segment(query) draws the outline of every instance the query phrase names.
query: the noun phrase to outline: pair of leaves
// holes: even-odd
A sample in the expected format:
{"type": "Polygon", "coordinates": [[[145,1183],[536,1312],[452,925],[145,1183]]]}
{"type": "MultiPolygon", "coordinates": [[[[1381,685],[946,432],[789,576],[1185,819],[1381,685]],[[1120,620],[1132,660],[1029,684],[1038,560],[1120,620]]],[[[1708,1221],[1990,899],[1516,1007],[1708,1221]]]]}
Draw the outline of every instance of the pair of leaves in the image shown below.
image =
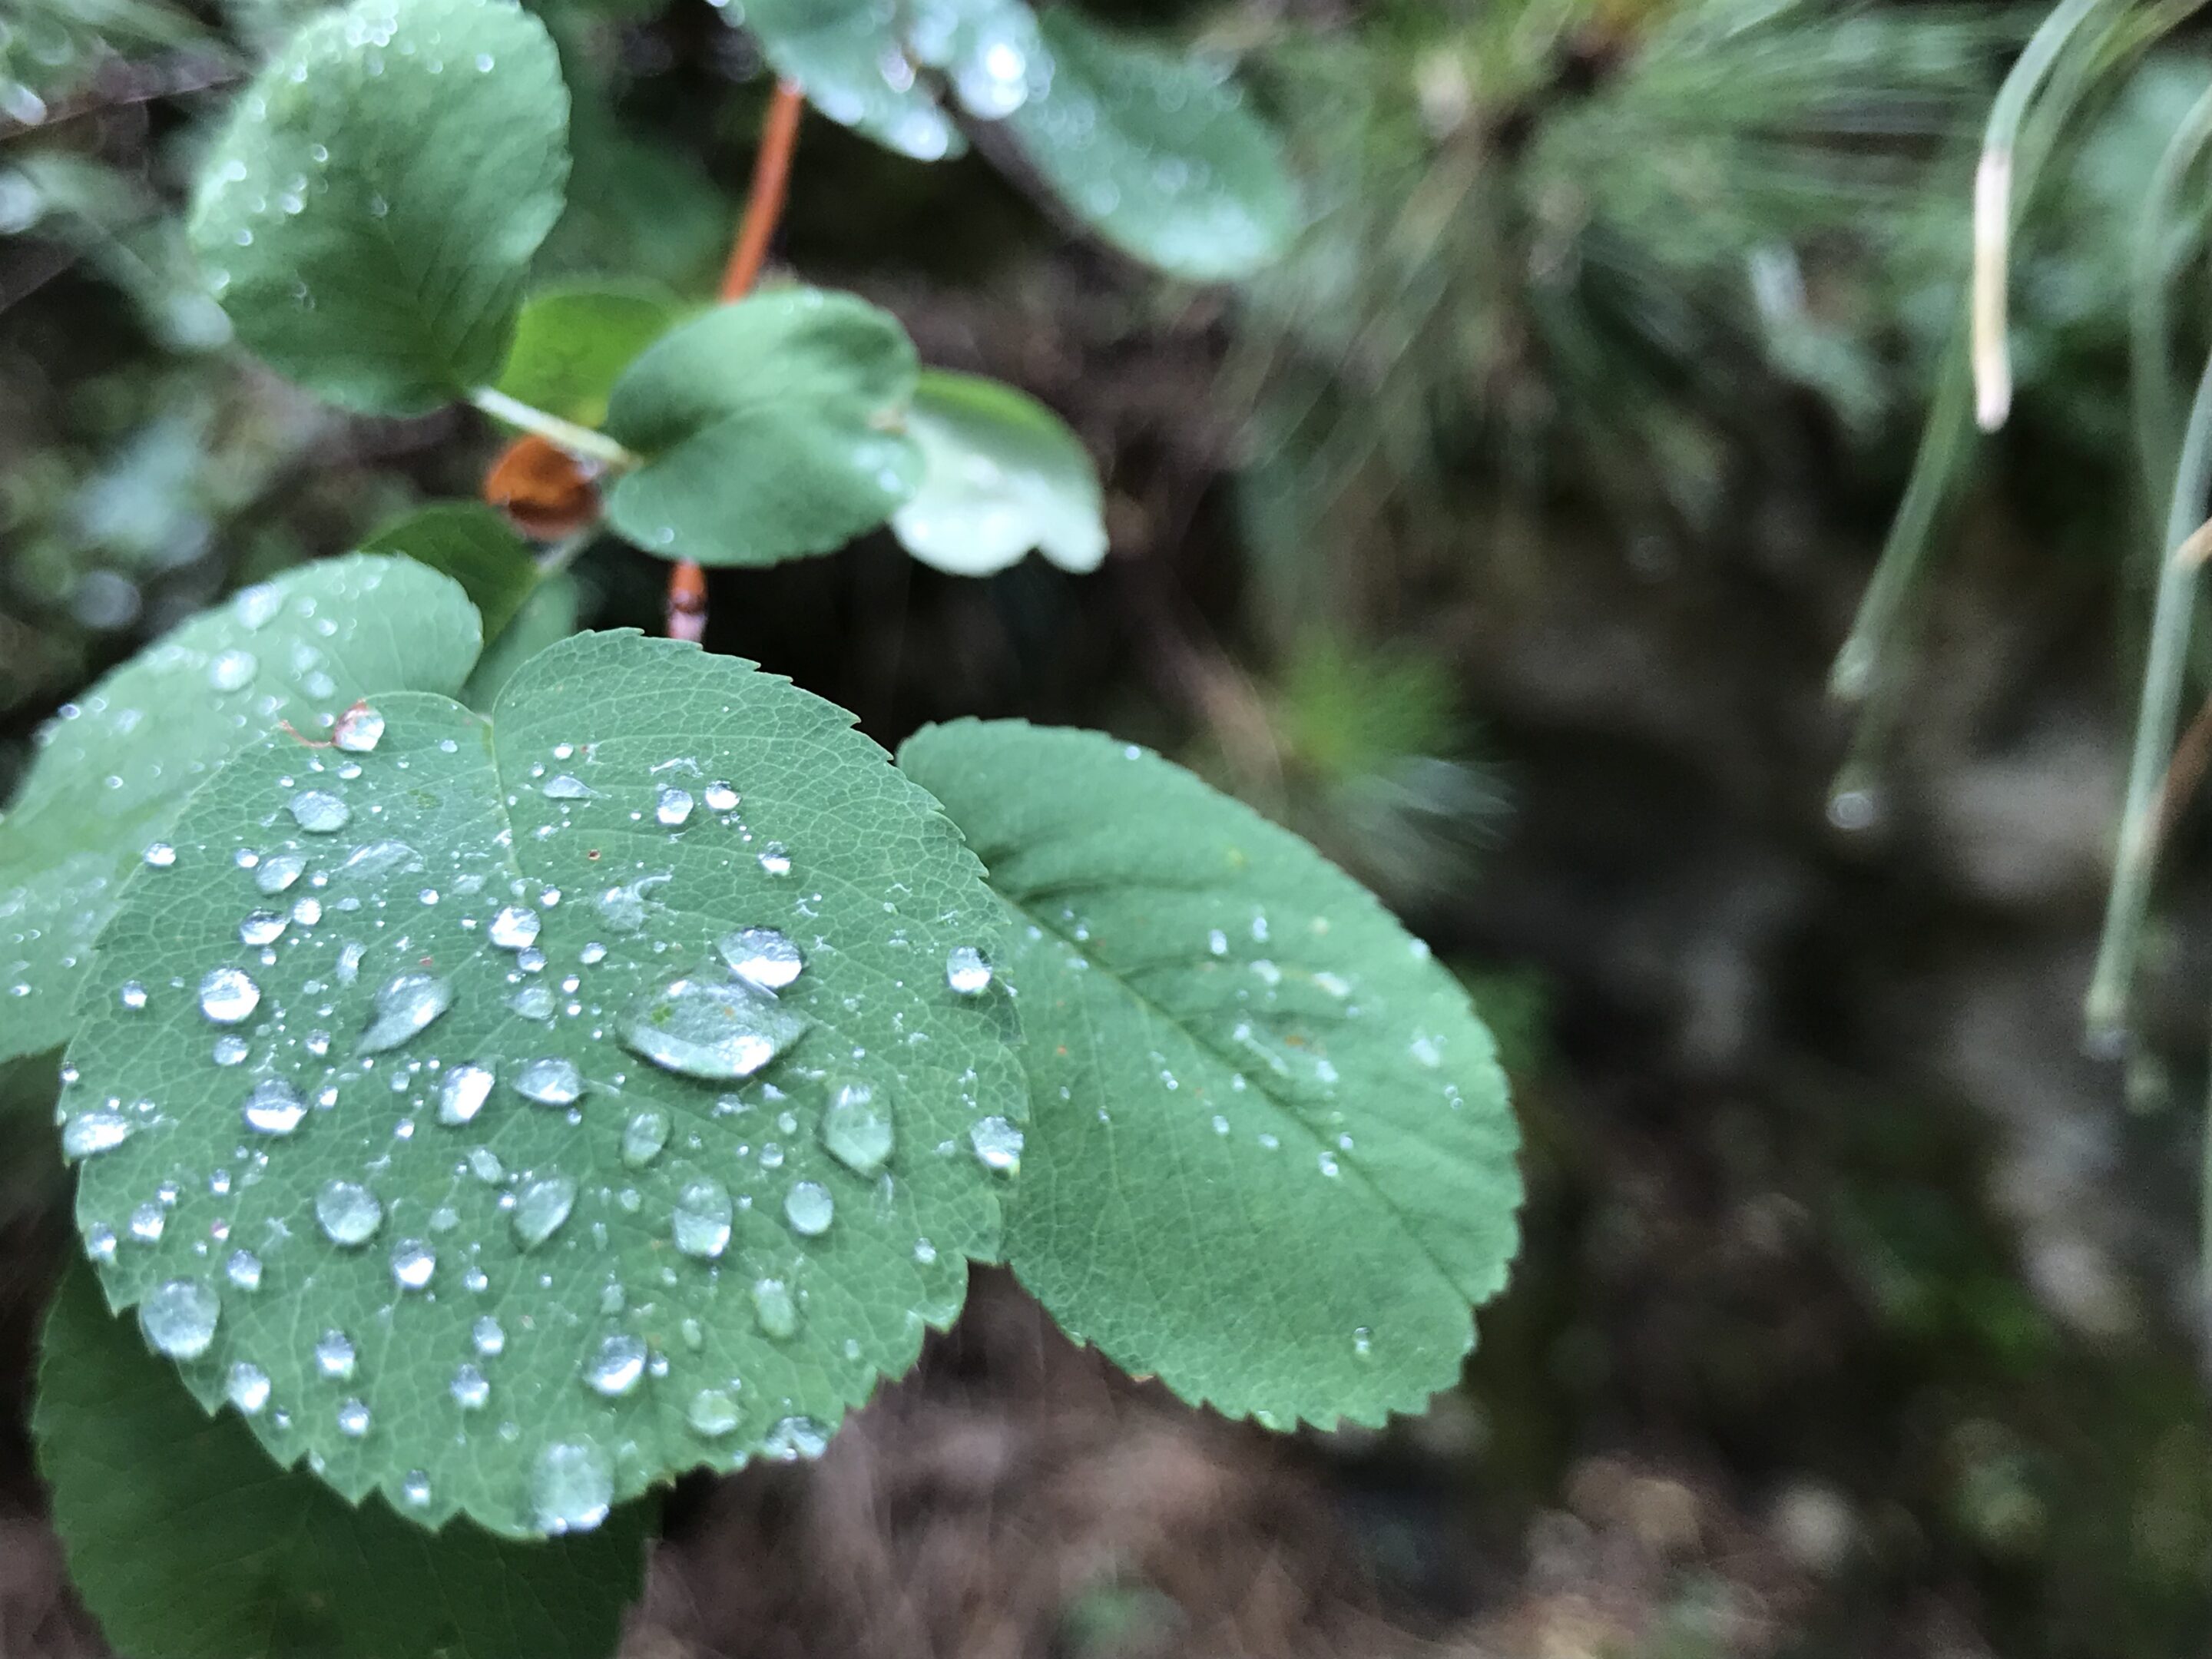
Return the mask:
{"type": "Polygon", "coordinates": [[[1036,15],[1018,0],[753,0],[744,17],[776,70],[804,87],[817,109],[906,155],[934,161],[963,149],[958,131],[916,70],[938,73],[969,118],[1003,124],[1026,161],[1073,214],[1111,245],[1170,274],[1201,282],[1247,276],[1280,255],[1297,230],[1297,203],[1275,134],[1250,111],[1222,67],[1103,32],[1066,6],[1036,15]]]}

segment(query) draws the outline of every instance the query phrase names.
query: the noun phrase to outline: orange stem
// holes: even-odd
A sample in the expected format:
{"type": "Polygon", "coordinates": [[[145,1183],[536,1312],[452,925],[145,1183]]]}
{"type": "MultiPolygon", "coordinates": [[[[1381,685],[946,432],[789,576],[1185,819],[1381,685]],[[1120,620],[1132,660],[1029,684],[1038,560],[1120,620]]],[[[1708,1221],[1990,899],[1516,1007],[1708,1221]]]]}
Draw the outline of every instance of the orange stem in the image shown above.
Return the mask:
{"type": "MultiPolygon", "coordinates": [[[[763,266],[787,199],[788,181],[804,107],[803,92],[796,83],[781,80],[775,89],[765,120],[746,204],[725,271],[719,295],[725,303],[740,300],[752,289],[763,266]]],[[[671,574],[666,607],[666,633],[670,638],[697,642],[703,635],[707,617],[705,574],[693,561],[679,561],[671,574]]]]}

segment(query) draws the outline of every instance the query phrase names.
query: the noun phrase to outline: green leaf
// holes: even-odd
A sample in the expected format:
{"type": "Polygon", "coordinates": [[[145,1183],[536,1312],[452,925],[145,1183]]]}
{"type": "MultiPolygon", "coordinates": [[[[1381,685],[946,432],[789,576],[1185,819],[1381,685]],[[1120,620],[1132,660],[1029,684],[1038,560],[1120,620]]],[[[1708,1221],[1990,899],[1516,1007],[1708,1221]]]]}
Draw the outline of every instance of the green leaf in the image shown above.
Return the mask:
{"type": "Polygon", "coordinates": [[[990,1006],[949,988],[948,956],[991,941],[1003,918],[951,824],[837,709],[741,661],[626,633],[568,639],[518,670],[488,720],[436,696],[378,698],[386,729],[371,754],[304,753],[280,741],[246,751],[195,796],[175,830],[176,865],[137,877],[103,939],[62,1103],[64,1147],[82,1156],[77,1216],[109,1289],[211,1404],[240,1362],[272,1379],[255,1434],[285,1464],[307,1455],[342,1496],[402,1498],[419,1471],[431,1494],[414,1512],[434,1523],[459,1511],[503,1535],[586,1527],[602,1509],[691,1466],[803,1453],[959,1309],[968,1259],[996,1252],[999,1194],[970,1142],[1022,1111],[1023,1080],[990,1006]],[[856,1115],[892,1133],[887,1154],[860,1157],[856,1115]]]}
{"type": "Polygon", "coordinates": [[[810,102],[825,115],[902,154],[924,161],[940,160],[965,151],[965,142],[901,51],[897,0],[747,0],[742,20],[779,76],[803,86],[810,102]]]}
{"type": "Polygon", "coordinates": [[[672,296],[647,285],[579,285],[551,288],[532,295],[522,307],[507,363],[496,389],[526,404],[585,426],[597,426],[605,416],[608,398],[625,368],[678,320],[682,310],[672,296]]]}
{"type": "Polygon", "coordinates": [[[364,552],[408,557],[451,578],[460,586],[481,617],[484,637],[496,639],[538,584],[538,570],[528,548],[497,510],[478,502],[443,501],[417,508],[380,527],[362,544],[364,552]]]}
{"type": "Polygon", "coordinates": [[[337,404],[371,412],[410,413],[434,408],[491,379],[503,362],[529,260],[561,213],[568,100],[552,42],[541,24],[508,0],[360,0],[308,23],[241,96],[205,164],[191,228],[194,246],[242,340],[280,372],[337,404]]]}
{"type": "Polygon", "coordinates": [[[530,659],[578,630],[580,596],[575,577],[564,571],[540,581],[505,629],[488,645],[476,669],[459,696],[460,701],[481,713],[492,709],[509,678],[530,659]]]}
{"type": "Polygon", "coordinates": [[[1133,1372],[1155,1372],[1184,1397],[1273,1424],[1379,1421],[1453,1382],[1474,1336],[1468,1310],[1500,1289],[1516,1242],[1516,1136],[1491,1040],[1456,982],[1359,887],[1301,841],[1150,753],[1089,732],[968,721],[924,730],[904,746],[901,767],[945,803],[1021,922],[1003,968],[1018,989],[1033,1110],[1018,1200],[1008,1216],[1007,1254],[1018,1275],[1064,1326],[1133,1372]]]}
{"type": "MultiPolygon", "coordinates": [[[[596,1659],[614,1650],[623,1610],[641,1589],[645,1514],[629,1509],[595,1536],[522,1544],[502,1541],[459,1521],[434,1535],[372,1498],[356,1509],[307,1474],[278,1471],[234,1414],[208,1415],[125,1322],[108,1314],[94,1275],[82,1267],[67,1276],[46,1321],[33,1430],[76,1589],[118,1650],[152,1659],[596,1659]]],[[[240,1392],[250,1399],[257,1382],[248,1375],[240,1392]]]]}
{"type": "Polygon", "coordinates": [[[1043,94],[1051,83],[1053,63],[1043,44],[1036,15],[1024,0],[909,0],[906,18],[906,46],[913,58],[940,73],[963,108],[980,120],[1003,118],[1028,99],[1043,94]]]}
{"type": "Polygon", "coordinates": [[[1049,92],[1020,104],[1006,121],[1024,155],[1061,199],[1109,243],[1173,275],[1200,282],[1246,276],[1282,254],[1297,228],[1297,199],[1275,133],[1246,106],[1240,89],[1214,67],[1101,31],[1068,7],[1046,12],[1040,22],[1054,64],[1049,92]]]}
{"type": "Polygon", "coordinates": [[[924,372],[908,417],[908,430],[921,447],[926,467],[920,491],[893,515],[892,528],[904,546],[924,562],[955,574],[981,575],[1006,568],[1035,547],[1061,568],[1081,573],[1097,569],[1107,550],[1100,485],[1090,457],[1073,432],[1041,403],[1018,390],[983,378],[933,370],[924,372]]]}
{"type": "Polygon", "coordinates": [[[459,588],[445,577],[408,561],[356,555],[298,568],[186,623],[100,680],[47,729],[35,762],[0,826],[0,1059],[58,1048],[75,1028],[74,1009],[92,942],[115,905],[118,885],[173,822],[185,798],[231,755],[284,722],[318,739],[349,706],[368,693],[402,689],[452,691],[465,679],[480,649],[479,620],[459,588]]]}
{"type": "Polygon", "coordinates": [[[645,457],[645,464],[619,478],[606,497],[608,520],[629,541],[659,556],[711,565],[763,565],[830,550],[884,521],[916,489],[922,466],[914,442],[890,428],[913,393],[918,370],[911,342],[893,317],[849,295],[794,288],[720,307],[669,333],[638,359],[615,387],[605,428],[617,441],[645,457]]]}

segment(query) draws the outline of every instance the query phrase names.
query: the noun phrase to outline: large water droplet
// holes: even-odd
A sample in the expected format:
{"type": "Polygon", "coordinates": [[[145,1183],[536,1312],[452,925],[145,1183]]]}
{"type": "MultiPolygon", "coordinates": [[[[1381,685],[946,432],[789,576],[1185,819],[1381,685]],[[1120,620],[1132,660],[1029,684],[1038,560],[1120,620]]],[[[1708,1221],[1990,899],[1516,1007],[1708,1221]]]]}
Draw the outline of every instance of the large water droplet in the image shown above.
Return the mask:
{"type": "Polygon", "coordinates": [[[520,1246],[526,1250],[543,1243],[562,1227],[572,1211],[577,1190],[575,1181],[564,1176],[551,1176],[532,1181],[520,1191],[512,1216],[513,1228],[520,1246]]]}
{"type": "Polygon", "coordinates": [[[625,1127],[622,1147],[623,1163],[632,1168],[644,1168],[658,1158],[665,1146],[672,1128],[668,1114],[654,1108],[635,1113],[625,1127]]]}
{"type": "Polygon", "coordinates": [[[494,1070],[483,1065],[467,1064],[455,1067],[446,1075],[439,1091],[439,1121],[453,1127],[471,1122],[486,1103],[495,1081],[494,1070]]]}
{"type": "Polygon", "coordinates": [[[400,1046],[421,1032],[451,1007],[454,994],[452,981],[429,973],[409,972],[396,975],[374,994],[372,1018],[356,1044],[358,1054],[382,1053],[400,1046]]]}
{"type": "Polygon", "coordinates": [[[510,905],[500,909],[487,929],[487,936],[495,945],[503,949],[519,951],[534,944],[540,932],[541,920],[536,910],[522,906],[510,905]]]}
{"type": "Polygon", "coordinates": [[[391,1258],[392,1273],[396,1284],[404,1291],[422,1291],[428,1285],[435,1270],[435,1255],[425,1242],[419,1239],[405,1239],[394,1245],[391,1258]]]}
{"type": "Polygon", "coordinates": [[[219,1024],[236,1024],[248,1018],[258,1006],[261,993],[257,984],[241,970],[231,966],[210,970],[201,980],[198,994],[200,1006],[206,1018],[219,1024]]]}
{"type": "Polygon", "coordinates": [[[970,1127],[969,1138],[976,1157],[988,1169],[998,1173],[1012,1175],[1018,1172],[1024,1141],[1023,1131],[1002,1116],[993,1115],[979,1120],[970,1127]]]}
{"type": "Polygon", "coordinates": [[[348,1380],[355,1374],[356,1353],[353,1344],[342,1330],[331,1329],[325,1331],[314,1346],[313,1357],[318,1371],[325,1378],[336,1381],[348,1380]]]}
{"type": "Polygon", "coordinates": [[[343,829],[350,819],[350,809],[343,799],[331,793],[319,790],[302,790],[293,796],[288,805],[293,817],[302,830],[317,834],[331,834],[343,829]]]}
{"type": "Polygon", "coordinates": [[[834,1222],[835,1200],[827,1188],[813,1182],[799,1182],[788,1192],[784,1206],[787,1218],[794,1231],[806,1237],[817,1237],[827,1231],[834,1222]]]}
{"type": "Polygon", "coordinates": [[[257,1365],[243,1360],[234,1363],[230,1369],[226,1383],[226,1396],[233,1406],[243,1414],[250,1416],[257,1414],[265,1408],[271,1395],[271,1383],[268,1374],[257,1365]]]}
{"type": "Polygon", "coordinates": [[[607,1456],[594,1445],[558,1442],[542,1451],[532,1469],[529,1491],[532,1518],[537,1528],[550,1536],[595,1529],[606,1517],[612,1497],[612,1469],[607,1456]]]}
{"type": "Polygon", "coordinates": [[[255,871],[255,886],[262,894],[271,896],[285,891],[295,883],[305,869],[306,860],[303,855],[294,854],[277,854],[263,860],[255,871]]]}
{"type": "Polygon", "coordinates": [[[374,750],[386,731],[386,720],[380,712],[364,703],[357,703],[339,715],[333,730],[333,742],[339,750],[353,753],[366,753],[374,750]]]}
{"type": "Polygon", "coordinates": [[[535,1103],[552,1107],[573,1106],[583,1093],[583,1082],[578,1067],[573,1062],[560,1057],[545,1057],[526,1062],[514,1078],[513,1085],[517,1092],[535,1103]]]}
{"type": "Polygon", "coordinates": [[[620,1029],[624,1044],[664,1069],[685,1075],[722,1081],[752,1076],[797,1042],[811,1024],[805,1016],[777,1004],[773,999],[737,979],[706,979],[686,975],[647,995],[624,1019],[620,1029]]]}
{"type": "Polygon", "coordinates": [[[611,1399],[630,1394],[643,1376],[647,1355],[644,1342],[628,1334],[616,1334],[606,1337],[586,1366],[582,1378],[592,1389],[611,1399]]]}
{"type": "Polygon", "coordinates": [[[990,988],[994,970],[981,950],[971,945],[961,945],[953,948],[948,954],[946,961],[946,976],[948,986],[955,994],[963,996],[976,996],[990,988]]]}
{"type": "Polygon", "coordinates": [[[775,992],[789,987],[799,975],[805,964],[799,949],[784,933],[771,928],[754,927],[727,934],[720,942],[718,951],[737,976],[763,991],[775,992]]]}
{"type": "Polygon", "coordinates": [[[750,1291],[757,1321],[763,1334],[778,1340],[788,1340],[796,1334],[800,1322],[798,1304],[789,1285],[781,1279],[764,1278],[757,1281],[750,1291]]]}
{"type": "Polygon", "coordinates": [[[334,1243],[344,1247],[357,1247],[372,1238],[380,1226],[384,1210],[381,1202],[365,1185],[335,1178],[326,1182],[317,1194],[316,1215],[325,1234],[334,1243]]]}
{"type": "Polygon", "coordinates": [[[273,944],[287,930],[289,918],[283,914],[258,909],[249,914],[240,923],[238,933],[240,942],[249,946],[262,947],[273,944]]]}
{"type": "Polygon", "coordinates": [[[88,1110],[71,1116],[63,1131],[63,1149],[66,1157],[75,1161],[118,1147],[131,1133],[131,1121],[120,1113],[104,1110],[88,1110]]]}
{"type": "Polygon", "coordinates": [[[142,1331],[151,1347],[174,1359],[187,1360],[198,1358],[210,1346],[220,1318],[221,1300],[212,1287],[197,1279],[174,1279],[161,1285],[141,1303],[137,1313],[142,1331]]]}
{"type": "Polygon", "coordinates": [[[705,1437],[713,1438],[726,1435],[737,1427],[741,1415],[738,1401],[733,1394],[722,1389],[701,1389],[694,1395],[686,1409],[686,1420],[694,1431],[705,1437]]]}
{"type": "Polygon", "coordinates": [[[894,1149],[894,1128],[890,1113],[879,1101],[874,1087],[866,1080],[854,1079],[837,1084],[820,1122],[820,1138],[826,1150],[858,1175],[872,1176],[882,1169],[894,1149]]]}
{"type": "Polygon", "coordinates": [[[257,1133],[270,1135],[288,1135],[298,1128],[307,1115],[307,1107],[286,1079],[271,1077],[258,1083],[246,1098],[241,1109],[245,1126],[257,1133]]]}
{"type": "Polygon", "coordinates": [[[672,1216],[672,1235],[679,1250],[694,1258],[709,1260],[720,1257],[730,1240],[734,1211],[730,1194],[721,1182],[708,1178],[688,1183],[680,1193],[672,1216]]]}

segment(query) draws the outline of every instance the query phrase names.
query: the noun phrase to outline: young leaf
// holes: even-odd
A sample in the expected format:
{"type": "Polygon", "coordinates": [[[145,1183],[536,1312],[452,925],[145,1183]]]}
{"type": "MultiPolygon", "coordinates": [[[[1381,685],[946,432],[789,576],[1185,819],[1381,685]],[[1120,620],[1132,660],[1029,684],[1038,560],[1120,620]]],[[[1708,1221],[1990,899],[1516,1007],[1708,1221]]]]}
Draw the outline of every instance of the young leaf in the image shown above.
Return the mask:
{"type": "Polygon", "coordinates": [[[477,615],[451,580],[408,561],[359,555],[299,567],[191,621],[103,678],[47,729],[35,762],[0,827],[0,1059],[40,1052],[67,1042],[91,944],[114,907],[122,878],[145,857],[164,857],[159,843],[186,796],[232,754],[286,721],[309,739],[322,739],[342,711],[368,693],[401,689],[456,690],[475,662],[481,642],[477,615]]]}
{"type": "Polygon", "coordinates": [[[1013,388],[979,377],[925,370],[908,417],[908,430],[921,448],[926,468],[920,490],[892,516],[892,528],[903,545],[925,563],[955,574],[984,575],[1009,567],[1034,547],[1062,568],[1082,573],[1097,568],[1107,549],[1100,486],[1095,469],[1079,440],[1044,404],[1013,388]]]}
{"type": "Polygon", "coordinates": [[[538,584],[538,568],[527,548],[498,511],[478,502],[443,501],[420,507],[380,527],[362,544],[364,552],[407,557],[448,576],[460,586],[480,615],[484,638],[496,639],[538,584]]]}
{"type": "Polygon", "coordinates": [[[587,427],[603,421],[611,390],[628,365],[678,321],[682,311],[673,297],[647,285],[577,285],[551,288],[530,296],[520,310],[510,352],[497,389],[524,403],[587,427]]]}
{"type": "Polygon", "coordinates": [[[608,492],[608,520],[626,538],[650,552],[708,565],[763,565],[830,550],[882,522],[915,490],[922,469],[916,445],[892,428],[914,391],[918,369],[911,341],[890,315],[848,295],[802,289],[781,290],[719,307],[669,333],[632,364],[612,392],[606,431],[646,459],[608,492]]]}
{"type": "Polygon", "coordinates": [[[893,150],[926,161],[962,154],[966,143],[915,72],[901,48],[897,5],[890,0],[748,0],[742,20],[779,76],[801,85],[811,104],[835,121],[859,131],[893,150]]]}
{"type": "MultiPolygon", "coordinates": [[[[81,1267],[66,1277],[46,1323],[33,1431],[76,1589],[122,1653],[171,1659],[410,1659],[434,1652],[455,1659],[596,1659],[614,1650],[623,1611],[641,1589],[645,1516],[633,1505],[594,1536],[521,1544],[500,1540],[461,1521],[434,1535],[373,1497],[355,1508],[306,1473],[279,1472],[235,1415],[205,1413],[127,1322],[108,1314],[94,1274],[81,1267]]],[[[239,1402],[258,1400],[265,1382],[246,1370],[231,1389],[239,1402]]]]}
{"type": "Polygon", "coordinates": [[[193,213],[192,242],[242,341],[283,374],[335,402],[365,411],[403,414],[434,408],[491,379],[503,362],[529,260],[562,210],[568,100],[553,45],[543,25],[508,0],[362,0],[308,23],[238,100],[228,125],[208,156],[193,213]]]}
{"type": "Polygon", "coordinates": [[[1107,241],[1170,274],[1200,282],[1247,276],[1282,253],[1297,229],[1297,200],[1276,136],[1245,104],[1239,88],[1205,64],[1104,33],[1067,7],[1057,7],[1040,19],[1054,67],[1048,93],[1019,104],[1006,121],[1024,155],[1060,198],[1107,241]]]}
{"type": "Polygon", "coordinates": [[[1155,1372],[1184,1397],[1274,1425],[1379,1420],[1452,1383],[1474,1338],[1468,1310],[1500,1289],[1516,1243],[1516,1137],[1490,1037],[1450,976],[1360,888],[1302,842],[1153,755],[1094,733],[968,720],[920,732],[902,750],[901,767],[946,804],[1020,921],[1003,968],[1018,988],[1033,1107],[1018,1198],[1008,1213],[1007,1254],[1018,1273],[1066,1328],[1134,1372],[1155,1372]]]}
{"type": "Polygon", "coordinates": [[[305,752],[281,739],[245,752],[195,795],[175,830],[176,864],[135,880],[103,939],[63,1100],[64,1146],[81,1158],[77,1217],[112,1294],[210,1404],[241,1363],[271,1380],[254,1432],[287,1465],[304,1456],[349,1500],[428,1480],[428,1522],[460,1512],[507,1536],[587,1528],[614,1503],[690,1467],[803,1453],[959,1309],[967,1260],[995,1253],[999,1194],[976,1151],[1023,1110],[1023,1081],[992,1011],[948,986],[951,953],[989,945],[1003,917],[954,829],[841,711],[739,661],[630,634],[579,635],[531,659],[508,683],[489,721],[435,696],[378,698],[384,731],[373,753],[305,752]]]}

